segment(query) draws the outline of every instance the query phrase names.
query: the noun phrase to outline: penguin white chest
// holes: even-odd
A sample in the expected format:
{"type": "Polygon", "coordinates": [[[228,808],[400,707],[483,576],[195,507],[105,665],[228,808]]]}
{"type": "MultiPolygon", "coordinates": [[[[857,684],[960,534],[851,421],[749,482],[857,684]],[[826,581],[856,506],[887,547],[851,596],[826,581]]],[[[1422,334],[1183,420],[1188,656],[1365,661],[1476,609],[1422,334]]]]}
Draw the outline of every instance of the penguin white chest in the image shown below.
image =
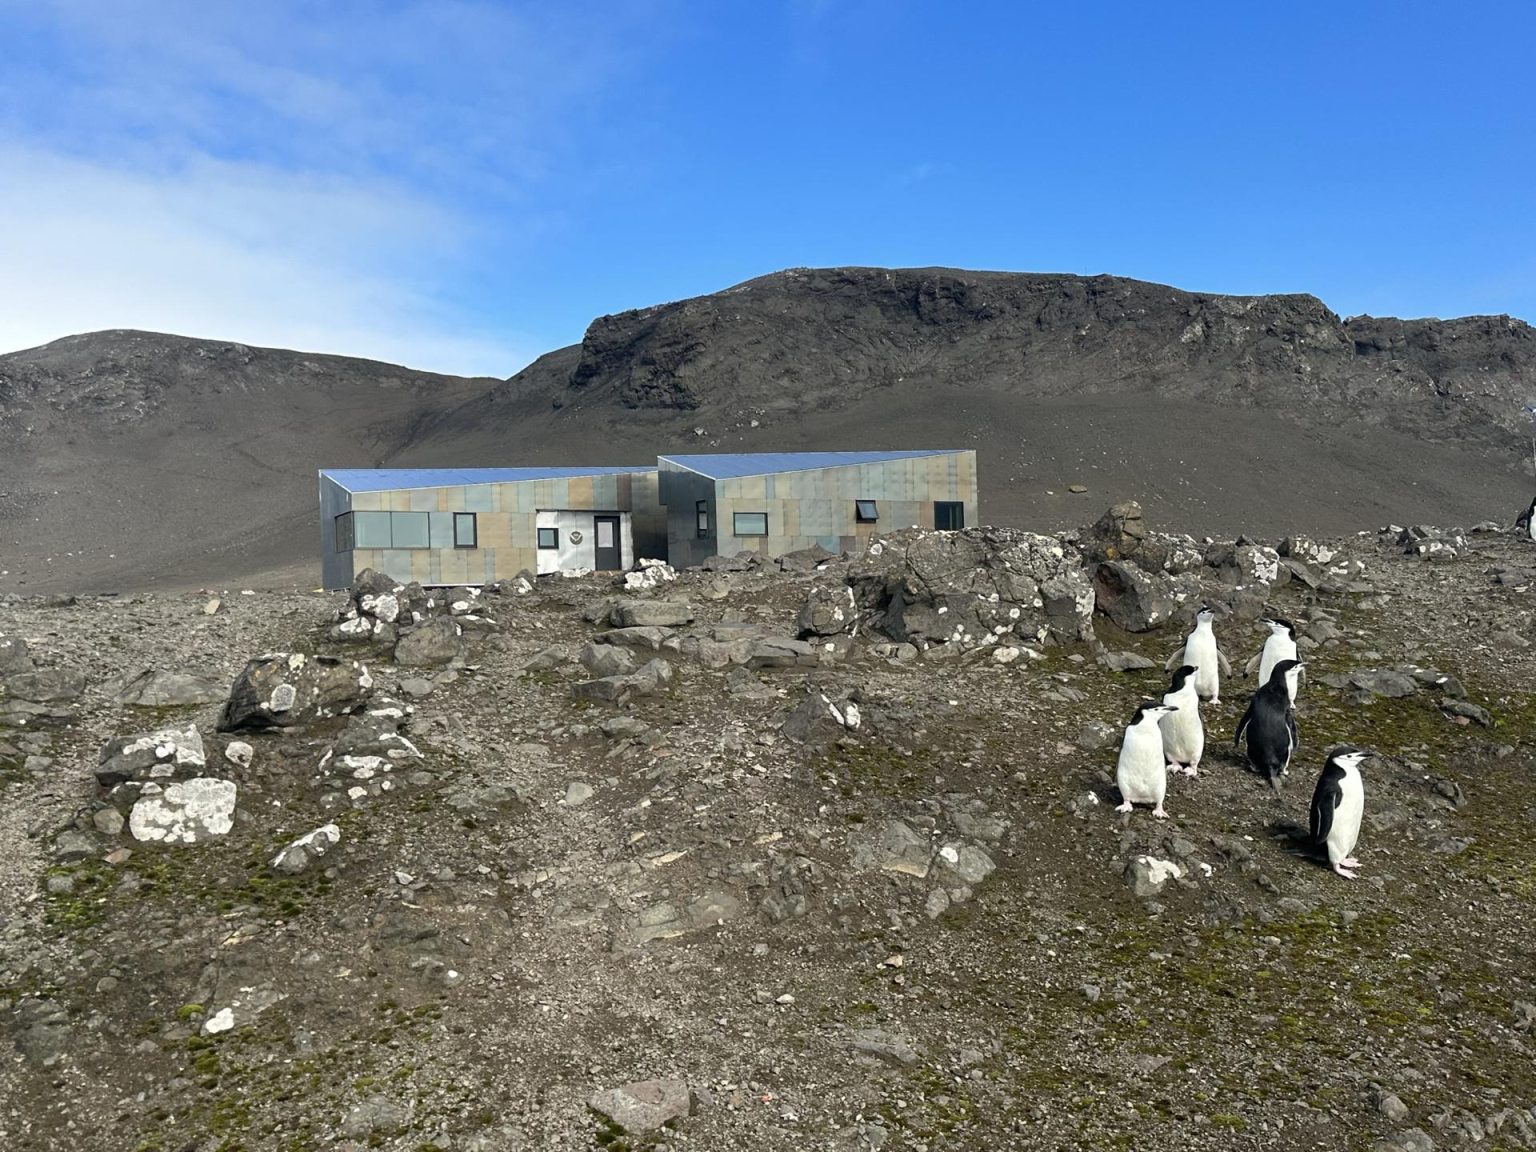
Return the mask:
{"type": "MultiPolygon", "coordinates": [[[[1297,645],[1288,635],[1272,634],[1266,641],[1262,650],[1258,681],[1260,685],[1267,683],[1273,668],[1283,660],[1297,660],[1297,645]]],[[[1293,682],[1288,680],[1292,701],[1295,699],[1296,689],[1293,682]]]]}
{"type": "Polygon", "coordinates": [[[1527,525],[1527,532],[1530,539],[1536,543],[1536,515],[1533,515],[1527,525]]]}
{"type": "Polygon", "coordinates": [[[1330,863],[1336,864],[1350,857],[1358,841],[1363,816],[1364,800],[1363,781],[1357,769],[1349,769],[1340,783],[1340,794],[1326,841],[1330,863]]]}
{"type": "Polygon", "coordinates": [[[1193,682],[1196,693],[1201,697],[1207,698],[1219,695],[1219,678],[1217,648],[1214,635],[1209,626],[1200,626],[1187,638],[1182,663],[1196,667],[1193,682]]]}
{"type": "Polygon", "coordinates": [[[1161,717],[1160,723],[1165,758],[1179,764],[1198,764],[1203,754],[1204,735],[1199,710],[1198,694],[1192,683],[1187,683],[1183,689],[1164,695],[1162,703],[1173,706],[1178,710],[1161,717]]]}
{"type": "Polygon", "coordinates": [[[1134,725],[1126,729],[1117,766],[1117,784],[1124,800],[1134,803],[1147,803],[1160,805],[1166,793],[1166,771],[1162,736],[1157,723],[1134,725]]]}

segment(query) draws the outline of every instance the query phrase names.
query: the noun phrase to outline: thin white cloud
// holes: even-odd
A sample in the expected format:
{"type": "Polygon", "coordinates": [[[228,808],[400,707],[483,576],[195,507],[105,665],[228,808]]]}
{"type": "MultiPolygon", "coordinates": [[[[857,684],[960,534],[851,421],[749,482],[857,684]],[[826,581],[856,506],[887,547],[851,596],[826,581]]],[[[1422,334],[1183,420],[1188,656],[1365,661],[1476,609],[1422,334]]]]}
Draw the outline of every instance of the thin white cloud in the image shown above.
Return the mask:
{"type": "Polygon", "coordinates": [[[452,274],[466,238],[452,217],[423,200],[358,181],[196,159],[171,172],[150,175],[0,144],[0,218],[9,222],[0,237],[0,350],[13,351],[78,332],[110,328],[142,328],[251,343],[369,357],[436,371],[505,376],[539,351],[511,336],[474,331],[423,287],[452,274]]]}

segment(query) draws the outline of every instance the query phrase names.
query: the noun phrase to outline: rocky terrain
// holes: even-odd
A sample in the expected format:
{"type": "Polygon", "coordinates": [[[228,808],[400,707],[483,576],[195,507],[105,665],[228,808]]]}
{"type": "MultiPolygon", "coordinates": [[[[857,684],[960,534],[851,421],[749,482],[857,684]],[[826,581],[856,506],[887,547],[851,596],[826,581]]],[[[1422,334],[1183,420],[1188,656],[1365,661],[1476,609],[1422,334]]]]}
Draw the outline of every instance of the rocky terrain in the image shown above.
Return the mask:
{"type": "Polygon", "coordinates": [[[835,268],[780,271],[710,295],[595,319],[580,345],[552,352],[507,381],[459,379],[355,360],[120,330],[79,336],[0,358],[0,592],[93,592],[196,587],[207,582],[308,589],[318,582],[315,471],[326,466],[634,463],[668,452],[968,448],[979,451],[982,522],[1053,532],[1080,522],[1111,493],[1135,490],[1157,522],[1186,532],[1349,533],[1395,518],[1436,523],[1470,522],[1495,510],[1509,520],[1529,500],[1531,447],[1525,404],[1536,401],[1536,340],[1528,324],[1505,316],[1409,320],[1338,316],[1311,295],[1223,296],[1119,278],[927,269],[835,268]]]}
{"type": "Polygon", "coordinates": [[[17,1149],[688,1149],[1257,1148],[1405,1150],[1536,1147],[1533,773],[1536,549],[1500,529],[1395,528],[1340,538],[1200,539],[1161,532],[1124,504],[1089,528],[1053,537],[1008,529],[893,533],[863,555],[720,559],[707,570],[513,581],[488,588],[426,591],[369,576],[347,595],[241,591],[0,599],[0,1142],[17,1149]],[[1217,639],[1239,670],[1262,641],[1264,612],[1295,620],[1308,673],[1298,701],[1299,759],[1278,798],[1242,765],[1229,740],[1253,684],[1234,676],[1205,713],[1209,745],[1199,777],[1171,779],[1167,821],[1113,812],[1118,735],[1138,702],[1164,691],[1163,665],[1201,602],[1218,608],[1217,639]],[[1328,747],[1343,740],[1371,747],[1359,881],[1342,880],[1299,848],[1295,835],[1328,747]]]}

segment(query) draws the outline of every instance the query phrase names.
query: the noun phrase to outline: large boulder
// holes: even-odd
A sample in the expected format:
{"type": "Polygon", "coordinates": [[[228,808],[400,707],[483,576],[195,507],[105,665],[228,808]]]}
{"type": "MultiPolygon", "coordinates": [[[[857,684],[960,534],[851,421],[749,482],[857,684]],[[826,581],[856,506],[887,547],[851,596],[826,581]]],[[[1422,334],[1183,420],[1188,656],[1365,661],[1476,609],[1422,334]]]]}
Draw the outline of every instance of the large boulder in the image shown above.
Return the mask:
{"type": "Polygon", "coordinates": [[[1098,565],[1094,572],[1093,584],[1096,608],[1127,632],[1146,632],[1163,626],[1180,613],[1186,604],[1199,598],[1199,582],[1195,576],[1172,577],[1159,573],[1150,573],[1133,564],[1122,561],[1106,561],[1098,565]]]}
{"type": "Polygon", "coordinates": [[[577,683],[572,686],[572,693],[578,699],[602,701],[621,704],[634,697],[655,695],[672,681],[674,673],[671,663],[661,659],[653,659],[632,673],[598,678],[577,683]]]}
{"type": "Polygon", "coordinates": [[[233,782],[209,777],[196,777],[189,780],[169,784],[162,790],[155,784],[146,785],[130,814],[129,829],[135,840],[173,844],[195,844],[227,834],[232,827],[238,789],[233,782]]]}
{"type": "Polygon", "coordinates": [[[829,742],[849,731],[857,731],[862,725],[862,716],[858,703],[846,698],[835,702],[824,693],[810,690],[797,706],[784,719],[781,732],[788,739],[801,745],[817,745],[829,742]]]}
{"type": "Polygon", "coordinates": [[[687,1117],[692,1112],[692,1094],[685,1081],[677,1079],[659,1079],[631,1083],[597,1092],[587,1101],[590,1108],[627,1134],[640,1135],[661,1129],[665,1125],[687,1117]]]}
{"type": "Polygon", "coordinates": [[[0,698],[8,697],[38,704],[74,701],[82,695],[86,686],[86,679],[83,674],[62,668],[41,668],[8,675],[0,683],[0,698]]]}
{"type": "Polygon", "coordinates": [[[99,784],[106,789],[130,781],[165,781],[196,776],[206,767],[206,753],[201,734],[194,725],[184,729],[168,728],[112,739],[101,749],[95,775],[99,784]]]}
{"type": "Polygon", "coordinates": [[[859,616],[853,589],[846,586],[836,589],[813,589],[800,613],[797,624],[797,634],[802,639],[839,635],[852,631],[859,616]]]}
{"type": "Polygon", "coordinates": [[[31,672],[35,665],[25,640],[18,636],[0,636],[0,679],[20,673],[31,672]]]}
{"type": "Polygon", "coordinates": [[[847,578],[859,610],[886,637],[922,648],[951,641],[966,646],[996,643],[999,636],[1068,641],[1090,638],[1094,592],[1078,553],[1056,538],[1009,529],[986,528],[947,532],[906,529],[878,539],[851,567],[847,578]]]}
{"type": "Polygon", "coordinates": [[[406,666],[435,666],[447,664],[462,654],[461,627],[455,620],[447,616],[437,616],[429,619],[401,635],[394,648],[395,663],[406,666]]]}
{"type": "Polygon", "coordinates": [[[217,702],[225,697],[225,688],[219,683],[207,677],[188,672],[145,669],[126,678],[116,692],[119,703],[141,707],[170,707],[194,705],[217,702]]]}
{"type": "Polygon", "coordinates": [[[1092,527],[1081,534],[1080,547],[1085,558],[1092,563],[1135,559],[1141,550],[1148,534],[1144,522],[1142,508],[1137,501],[1124,501],[1111,506],[1092,527]]]}
{"type": "Polygon", "coordinates": [[[374,692],[374,681],[367,668],[356,661],[297,652],[271,654],[251,660],[237,678],[222,711],[218,731],[294,727],[364,709],[374,692]]]}
{"type": "Polygon", "coordinates": [[[611,623],[618,628],[645,627],[679,627],[690,623],[694,618],[693,608],[686,602],[655,600],[623,600],[616,603],[611,610],[611,623]]]}

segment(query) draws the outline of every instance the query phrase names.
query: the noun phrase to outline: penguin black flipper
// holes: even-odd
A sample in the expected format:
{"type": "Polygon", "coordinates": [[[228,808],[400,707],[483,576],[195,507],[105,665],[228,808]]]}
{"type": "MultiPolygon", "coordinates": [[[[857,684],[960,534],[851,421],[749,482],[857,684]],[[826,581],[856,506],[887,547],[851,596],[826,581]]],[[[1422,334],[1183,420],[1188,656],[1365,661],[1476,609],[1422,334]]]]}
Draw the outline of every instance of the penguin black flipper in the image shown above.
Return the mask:
{"type": "Polygon", "coordinates": [[[1536,511],[1536,499],[1531,503],[1517,519],[1515,526],[1516,530],[1529,534],[1533,515],[1536,511]]]}
{"type": "Polygon", "coordinates": [[[1299,740],[1294,708],[1288,708],[1286,714],[1286,722],[1291,741],[1291,753],[1293,757],[1296,750],[1299,749],[1299,740]]]}
{"type": "Polygon", "coordinates": [[[1335,810],[1342,799],[1342,782],[1345,777],[1345,771],[1330,760],[1319,778],[1311,804],[1309,825],[1313,846],[1326,853],[1326,840],[1332,828],[1335,810]]]}
{"type": "Polygon", "coordinates": [[[1244,731],[1252,719],[1254,714],[1254,705],[1253,698],[1250,698],[1247,708],[1239,722],[1233,740],[1233,747],[1237,747],[1241,740],[1244,731]]]}

